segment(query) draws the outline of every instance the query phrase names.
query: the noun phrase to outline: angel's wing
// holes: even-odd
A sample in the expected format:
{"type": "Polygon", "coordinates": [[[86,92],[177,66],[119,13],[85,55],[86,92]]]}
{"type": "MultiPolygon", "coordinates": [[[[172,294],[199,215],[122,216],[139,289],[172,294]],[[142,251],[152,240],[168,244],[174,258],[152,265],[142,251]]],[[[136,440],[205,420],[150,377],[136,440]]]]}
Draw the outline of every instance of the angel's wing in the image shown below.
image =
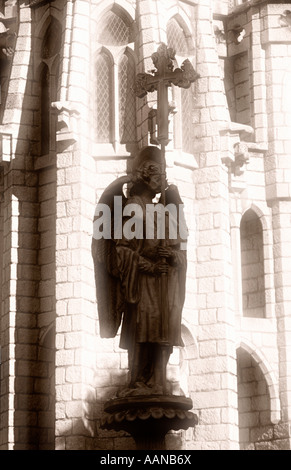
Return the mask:
{"type": "MultiPolygon", "coordinates": [[[[100,335],[104,338],[110,338],[115,337],[121,322],[122,314],[124,310],[124,303],[116,260],[116,243],[114,239],[114,219],[120,215],[114,213],[114,196],[121,196],[122,200],[122,208],[127,200],[123,193],[123,185],[129,182],[129,176],[124,176],[117,179],[106,188],[99,201],[99,204],[106,204],[110,210],[110,219],[106,222],[110,224],[112,237],[109,239],[102,238],[97,240],[93,235],[92,242],[92,254],[94,265],[96,293],[100,326],[100,335]]],[[[94,217],[93,224],[99,216],[99,214],[94,217]]]]}

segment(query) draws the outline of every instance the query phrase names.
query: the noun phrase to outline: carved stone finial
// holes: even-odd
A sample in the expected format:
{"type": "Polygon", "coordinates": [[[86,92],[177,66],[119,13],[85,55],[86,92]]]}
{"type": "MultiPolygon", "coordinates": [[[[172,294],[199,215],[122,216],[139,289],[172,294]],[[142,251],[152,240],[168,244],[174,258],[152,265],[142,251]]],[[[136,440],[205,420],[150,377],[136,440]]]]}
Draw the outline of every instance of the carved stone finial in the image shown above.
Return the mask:
{"type": "Polygon", "coordinates": [[[157,73],[159,73],[159,71],[163,71],[165,70],[172,71],[174,67],[173,61],[175,58],[176,51],[172,48],[168,48],[166,44],[162,43],[158,48],[156,52],[152,54],[151,58],[156,69],[157,69],[157,73]]]}

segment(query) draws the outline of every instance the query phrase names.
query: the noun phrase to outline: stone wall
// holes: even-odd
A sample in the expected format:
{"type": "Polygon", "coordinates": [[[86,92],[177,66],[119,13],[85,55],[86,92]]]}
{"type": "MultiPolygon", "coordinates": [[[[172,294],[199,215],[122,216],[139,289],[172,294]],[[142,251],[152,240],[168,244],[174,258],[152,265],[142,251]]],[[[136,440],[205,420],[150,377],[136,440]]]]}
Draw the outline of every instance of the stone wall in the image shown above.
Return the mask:
{"type": "MultiPolygon", "coordinates": [[[[195,429],[170,434],[167,439],[169,449],[277,449],[290,448],[290,321],[288,313],[290,298],[290,105],[290,83],[291,31],[284,21],[287,3],[172,0],[168,2],[118,0],[113,10],[134,25],[137,43],[121,46],[132,51],[138,73],[152,68],[151,56],[160,41],[167,41],[166,24],[173,17],[185,29],[193,44],[191,59],[200,76],[192,91],[192,154],[182,150],[180,135],[169,144],[167,151],[168,179],[179,187],[189,228],[187,290],[182,329],[185,348],[171,357],[168,377],[177,394],[182,390],[191,397],[200,422],[195,429]],[[253,258],[241,243],[241,220],[250,209],[260,226],[260,264],[264,289],[264,316],[244,316],[242,267],[253,258]],[[241,40],[237,41],[233,30],[240,25],[241,40]]],[[[1,449],[133,449],[134,442],[127,434],[103,431],[100,426],[104,403],[128,378],[127,352],[119,348],[119,336],[113,339],[100,339],[91,244],[95,205],[103,191],[114,179],[130,170],[137,147],[150,144],[148,112],[154,111],[156,93],[137,100],[137,142],[126,146],[117,140],[104,144],[97,143],[94,134],[95,59],[101,46],[96,40],[101,16],[112,5],[106,0],[69,0],[50,4],[19,2],[19,27],[14,55],[6,69],[2,96],[0,133],[11,138],[11,152],[2,156],[0,233],[3,239],[2,305],[1,312],[1,449]],[[52,17],[61,25],[60,74],[51,111],[51,138],[49,155],[41,155],[40,96],[39,84],[41,43],[52,17]]],[[[177,114],[170,117],[171,132],[177,132],[182,110],[177,106],[177,114]]],[[[112,58],[116,70],[119,54],[112,58]]],[[[52,58],[46,64],[54,71],[52,58]]]]}

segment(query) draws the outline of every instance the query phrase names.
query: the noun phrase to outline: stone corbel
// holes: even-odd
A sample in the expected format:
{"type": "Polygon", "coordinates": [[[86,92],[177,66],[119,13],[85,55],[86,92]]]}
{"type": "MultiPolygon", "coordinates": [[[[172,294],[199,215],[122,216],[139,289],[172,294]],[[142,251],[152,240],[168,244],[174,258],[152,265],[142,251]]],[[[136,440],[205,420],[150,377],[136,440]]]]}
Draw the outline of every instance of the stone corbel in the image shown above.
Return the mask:
{"type": "Polygon", "coordinates": [[[245,174],[246,166],[249,161],[249,154],[248,143],[242,141],[247,137],[245,136],[253,133],[253,127],[231,122],[226,126],[220,129],[222,161],[228,168],[229,172],[229,189],[233,192],[242,192],[246,187],[245,174]]]}
{"type": "Polygon", "coordinates": [[[234,176],[238,177],[242,175],[245,172],[246,166],[249,162],[249,155],[248,146],[246,143],[238,142],[238,143],[234,145],[234,161],[231,166],[231,170],[234,176]]]}
{"type": "Polygon", "coordinates": [[[250,126],[245,125],[238,123],[230,122],[221,126],[220,127],[221,153],[221,157],[222,161],[226,166],[230,167],[235,160],[234,147],[238,142],[249,141],[250,139],[249,137],[254,133],[254,129],[250,126]]]}
{"type": "Polygon", "coordinates": [[[229,169],[229,190],[235,193],[239,193],[246,189],[247,185],[245,171],[246,173],[246,166],[249,162],[249,153],[248,146],[246,143],[238,142],[233,146],[234,161],[230,164],[229,169]]]}
{"type": "Polygon", "coordinates": [[[58,115],[58,119],[56,137],[57,142],[64,142],[68,141],[71,143],[77,142],[78,138],[78,123],[80,114],[78,110],[74,108],[70,102],[62,102],[58,101],[52,103],[52,108],[56,109],[58,115]]]}

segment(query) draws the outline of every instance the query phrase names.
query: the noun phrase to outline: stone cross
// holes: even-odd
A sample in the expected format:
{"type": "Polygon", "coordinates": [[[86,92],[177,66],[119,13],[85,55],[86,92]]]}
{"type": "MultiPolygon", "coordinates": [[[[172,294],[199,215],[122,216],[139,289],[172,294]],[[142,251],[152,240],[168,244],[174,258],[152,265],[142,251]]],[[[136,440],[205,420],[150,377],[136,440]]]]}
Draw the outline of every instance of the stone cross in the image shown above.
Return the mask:
{"type": "Polygon", "coordinates": [[[162,147],[169,142],[168,131],[168,115],[169,111],[168,96],[168,87],[172,85],[172,84],[183,88],[189,88],[192,82],[193,82],[199,78],[190,61],[186,59],[181,66],[181,68],[176,68],[175,71],[173,62],[175,58],[175,52],[172,48],[168,48],[163,42],[152,56],[152,60],[156,69],[150,73],[138,73],[135,86],[135,94],[142,99],[147,93],[157,91],[157,113],[158,135],[158,140],[162,147]]]}

